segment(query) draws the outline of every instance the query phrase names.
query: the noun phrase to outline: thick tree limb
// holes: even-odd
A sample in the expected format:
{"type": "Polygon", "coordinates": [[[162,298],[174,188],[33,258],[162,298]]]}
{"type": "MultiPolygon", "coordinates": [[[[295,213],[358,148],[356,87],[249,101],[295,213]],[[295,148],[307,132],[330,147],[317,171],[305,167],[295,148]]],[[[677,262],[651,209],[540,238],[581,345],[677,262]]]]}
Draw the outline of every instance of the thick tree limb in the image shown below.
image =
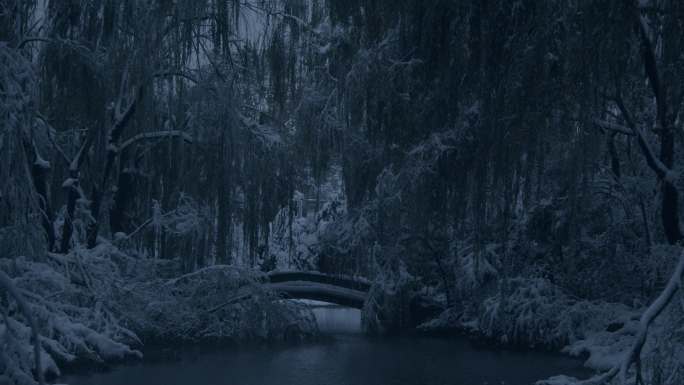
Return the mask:
{"type": "MultiPolygon", "coordinates": [[[[659,178],[664,181],[662,187],[662,203],[661,214],[666,237],[669,244],[678,244],[684,237],[681,230],[679,214],[679,194],[676,184],[676,174],[670,171],[674,169],[675,152],[674,124],[670,112],[671,108],[668,103],[668,84],[663,83],[658,67],[658,58],[646,24],[646,17],[637,12],[636,21],[639,31],[644,69],[655,97],[656,107],[656,130],[660,138],[660,155],[655,165],[659,168],[659,178]]],[[[640,144],[645,143],[641,133],[640,144]]],[[[653,164],[653,158],[648,163],[653,164]]],[[[677,108],[675,104],[673,111],[677,108]]],[[[677,98],[675,94],[675,103],[677,98]]]]}
{"type": "Polygon", "coordinates": [[[125,94],[125,87],[128,87],[128,71],[126,70],[122,77],[121,85],[114,111],[114,119],[110,135],[113,136],[119,131],[125,127],[128,121],[133,114],[138,101],[142,95],[142,85],[135,88],[130,96],[126,97],[125,94]],[[124,101],[128,102],[123,106],[124,101]]]}
{"type": "Polygon", "coordinates": [[[628,373],[633,363],[637,365],[637,379],[641,376],[639,363],[642,350],[647,338],[649,328],[652,324],[672,300],[677,291],[680,287],[684,274],[684,250],[680,255],[678,263],[666,286],[660,294],[655,300],[644,312],[641,317],[637,334],[632,346],[620,364],[616,365],[608,371],[602,374],[577,383],[580,385],[601,385],[607,383],[619,373],[621,383],[626,385],[628,380],[628,373]]]}
{"type": "Polygon", "coordinates": [[[89,134],[85,141],[69,164],[69,172],[77,172],[83,162],[85,158],[84,155],[89,149],[94,140],[95,134],[89,134]]]}
{"type": "Polygon", "coordinates": [[[667,129],[667,110],[666,91],[664,86],[661,82],[657,64],[656,57],[651,40],[648,35],[647,28],[644,21],[644,17],[639,16],[638,23],[641,41],[641,48],[645,71],[656,99],[657,115],[657,120],[662,129],[667,129]]]}
{"type": "Polygon", "coordinates": [[[640,320],[639,330],[634,343],[628,355],[627,355],[620,368],[620,376],[623,384],[627,384],[627,376],[632,363],[637,363],[640,359],[640,355],[646,340],[649,328],[653,321],[658,317],[671,301],[678,289],[682,281],[682,276],[684,273],[684,251],[680,255],[679,261],[667,285],[661,293],[651,305],[646,310],[643,314],[640,320]]]}
{"type": "Polygon", "coordinates": [[[594,123],[598,126],[603,129],[628,136],[635,136],[633,130],[620,124],[616,123],[598,119],[594,119],[594,123]]]}
{"type": "Polygon", "coordinates": [[[94,130],[90,129],[85,141],[80,148],[76,155],[71,161],[69,165],[69,183],[64,187],[68,187],[67,210],[64,221],[60,251],[65,254],[69,251],[71,239],[73,232],[73,219],[77,200],[81,197],[81,193],[79,184],[79,170],[85,158],[85,155],[93,143],[95,135],[94,130]]]}
{"type": "Polygon", "coordinates": [[[99,185],[94,185],[92,193],[92,199],[90,207],[91,213],[94,220],[88,225],[87,234],[87,244],[88,248],[92,248],[96,245],[97,237],[99,230],[99,214],[104,194],[111,171],[114,167],[118,152],[117,145],[124,129],[127,125],[134,113],[139,100],[142,96],[143,85],[141,84],[134,88],[132,92],[126,92],[129,85],[129,72],[127,67],[122,74],[119,93],[114,110],[112,126],[109,131],[107,143],[107,154],[102,178],[99,185]]]}

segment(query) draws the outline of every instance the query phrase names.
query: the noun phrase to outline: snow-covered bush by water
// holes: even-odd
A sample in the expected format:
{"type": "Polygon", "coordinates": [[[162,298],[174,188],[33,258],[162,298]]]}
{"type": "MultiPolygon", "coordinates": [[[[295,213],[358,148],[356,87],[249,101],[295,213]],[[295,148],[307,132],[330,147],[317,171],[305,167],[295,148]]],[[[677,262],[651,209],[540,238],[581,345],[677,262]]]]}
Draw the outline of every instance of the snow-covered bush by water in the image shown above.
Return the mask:
{"type": "Polygon", "coordinates": [[[100,287],[89,286],[92,274],[101,282],[107,282],[92,265],[107,262],[104,260],[90,261],[84,266],[82,261],[77,261],[74,253],[62,258],[64,270],[52,263],[33,262],[24,258],[0,259],[0,269],[10,277],[11,283],[26,301],[28,313],[18,309],[18,301],[2,297],[0,304],[3,314],[3,322],[0,331],[0,340],[3,345],[3,359],[0,365],[0,380],[21,384],[34,384],[34,375],[60,375],[59,365],[81,361],[100,362],[141,356],[140,352],[131,347],[138,341],[136,334],[124,327],[110,307],[108,301],[100,287]],[[34,352],[31,348],[31,319],[39,332],[39,347],[42,365],[42,373],[36,373],[34,352]]]}
{"type": "Polygon", "coordinates": [[[267,340],[297,338],[312,334],[316,331],[316,326],[311,317],[295,304],[278,300],[275,294],[264,289],[259,283],[261,276],[258,272],[224,265],[214,265],[173,279],[142,282],[129,285],[117,293],[118,300],[129,312],[127,319],[132,328],[151,340],[173,340],[185,342],[254,339],[267,340]]]}
{"type": "Polygon", "coordinates": [[[173,278],[162,278],[174,271],[180,271],[180,262],[174,269],[173,262],[131,257],[110,244],[101,242],[95,249],[87,250],[78,248],[66,255],[51,254],[44,262],[32,261],[26,258],[0,259],[0,271],[8,276],[8,281],[25,300],[29,315],[22,311],[16,299],[6,295],[0,296],[0,359],[0,384],[32,385],[38,382],[32,339],[31,320],[35,321],[39,337],[41,376],[60,376],[60,366],[78,363],[100,363],[142,356],[139,349],[143,341],[200,341],[301,338],[316,333],[316,326],[311,314],[294,304],[279,300],[274,294],[265,290],[259,284],[259,273],[233,267],[217,265],[173,278]]]}
{"type": "MultiPolygon", "coordinates": [[[[674,306],[667,310],[663,316],[651,326],[650,336],[644,345],[640,361],[641,383],[652,385],[672,385],[684,383],[684,328],[682,328],[683,314],[682,308],[674,306]]],[[[605,329],[587,329],[583,338],[579,339],[562,349],[564,353],[580,357],[586,357],[585,366],[601,372],[605,374],[610,372],[612,368],[619,367],[632,347],[639,330],[638,312],[634,311],[615,314],[615,318],[625,320],[624,324],[619,322],[612,323],[605,329]]],[[[545,380],[539,381],[537,385],[591,385],[603,383],[610,384],[623,384],[618,376],[601,380],[602,376],[586,380],[560,375],[545,380]]],[[[630,383],[637,383],[635,371],[629,371],[628,376],[630,383]]],[[[612,315],[608,311],[604,311],[604,315],[612,315]]]]}
{"type": "Polygon", "coordinates": [[[604,330],[611,325],[619,325],[627,322],[630,315],[635,314],[626,305],[592,302],[573,298],[545,279],[531,279],[515,278],[500,281],[497,293],[483,302],[478,329],[485,337],[497,340],[501,343],[529,347],[559,348],[583,338],[587,331],[604,330]]]}

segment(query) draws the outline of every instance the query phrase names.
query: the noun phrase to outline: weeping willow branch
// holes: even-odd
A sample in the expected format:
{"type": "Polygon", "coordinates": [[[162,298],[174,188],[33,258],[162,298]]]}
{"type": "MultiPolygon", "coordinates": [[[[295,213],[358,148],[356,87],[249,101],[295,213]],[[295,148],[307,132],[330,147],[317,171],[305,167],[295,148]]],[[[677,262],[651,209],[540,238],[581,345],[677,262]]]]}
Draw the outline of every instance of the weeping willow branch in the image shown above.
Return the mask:
{"type": "Polygon", "coordinates": [[[14,285],[11,278],[2,271],[0,271],[0,287],[2,287],[14,298],[31,328],[31,338],[33,345],[33,351],[35,371],[40,385],[44,384],[43,372],[41,358],[41,351],[38,328],[29,306],[19,291],[14,285]]]}

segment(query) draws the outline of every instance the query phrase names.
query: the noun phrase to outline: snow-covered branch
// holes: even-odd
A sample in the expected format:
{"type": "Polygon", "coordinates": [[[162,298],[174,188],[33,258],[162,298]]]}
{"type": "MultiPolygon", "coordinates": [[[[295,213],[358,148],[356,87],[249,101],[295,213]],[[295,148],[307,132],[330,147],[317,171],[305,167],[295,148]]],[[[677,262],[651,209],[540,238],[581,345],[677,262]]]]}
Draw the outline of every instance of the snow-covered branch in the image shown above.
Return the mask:
{"type": "Polygon", "coordinates": [[[247,1],[245,2],[241,2],[240,6],[251,10],[256,13],[262,13],[268,16],[275,17],[281,17],[290,20],[294,22],[301,28],[311,33],[315,36],[319,35],[317,31],[310,27],[308,23],[300,17],[286,12],[282,10],[270,9],[247,1]]]}
{"type": "Polygon", "coordinates": [[[180,130],[164,130],[166,131],[161,131],[142,133],[136,135],[126,140],[120,145],[118,146],[118,150],[121,151],[125,150],[128,147],[138,142],[145,140],[155,139],[162,138],[166,138],[181,137],[185,141],[189,143],[194,142],[191,136],[185,132],[180,130]]]}
{"type": "Polygon", "coordinates": [[[684,250],[680,255],[678,263],[665,288],[641,316],[636,337],[630,349],[621,362],[615,365],[609,370],[599,375],[595,376],[583,381],[576,382],[577,385],[602,385],[608,383],[619,374],[621,384],[625,385],[628,383],[629,371],[633,364],[636,364],[637,369],[636,376],[638,382],[641,377],[640,368],[640,356],[648,335],[649,328],[657,318],[669,304],[680,287],[684,276],[684,250]]]}
{"type": "MultiPolygon", "coordinates": [[[[684,252],[680,253],[679,261],[674,272],[670,278],[667,285],[656,299],[646,310],[641,317],[639,327],[638,333],[630,351],[621,365],[620,370],[620,376],[623,384],[627,384],[627,376],[632,363],[637,363],[640,359],[640,355],[648,334],[649,327],[668,305],[679,288],[682,281],[682,276],[684,273],[684,252]]],[[[637,373],[638,378],[641,373],[637,373]]]]}
{"type": "MultiPolygon", "coordinates": [[[[31,338],[33,345],[33,354],[35,371],[40,385],[44,384],[43,372],[41,358],[41,349],[38,329],[30,307],[20,292],[14,285],[11,278],[2,271],[0,271],[0,286],[15,299],[24,316],[28,322],[31,329],[31,338]]],[[[7,325],[8,329],[11,325],[7,325]]]]}
{"type": "Polygon", "coordinates": [[[71,161],[69,167],[70,173],[76,173],[80,167],[84,159],[84,155],[88,150],[94,139],[94,134],[88,132],[88,135],[84,143],[83,143],[74,157],[71,161]]]}

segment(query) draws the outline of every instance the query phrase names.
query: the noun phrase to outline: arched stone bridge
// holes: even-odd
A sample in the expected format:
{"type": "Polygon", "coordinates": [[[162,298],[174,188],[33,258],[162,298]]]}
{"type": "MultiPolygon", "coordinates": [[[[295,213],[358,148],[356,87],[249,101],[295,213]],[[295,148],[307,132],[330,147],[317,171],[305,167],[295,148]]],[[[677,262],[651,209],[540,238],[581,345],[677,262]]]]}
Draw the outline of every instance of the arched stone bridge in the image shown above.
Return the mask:
{"type": "MultiPolygon", "coordinates": [[[[363,309],[373,283],[365,279],[358,277],[330,275],[318,272],[289,271],[291,272],[273,272],[266,275],[266,284],[270,289],[286,298],[295,299],[308,299],[328,302],[359,309],[363,309]]],[[[442,305],[430,298],[414,293],[403,299],[395,298],[388,303],[388,297],[383,293],[378,292],[375,299],[386,303],[390,308],[398,307],[403,309],[395,308],[396,314],[382,314],[383,322],[393,322],[387,318],[400,317],[406,318],[398,321],[407,323],[403,326],[415,326],[436,316],[444,309],[442,305]]]]}
{"type": "MultiPolygon", "coordinates": [[[[305,299],[322,301],[364,310],[364,306],[371,290],[372,283],[364,278],[356,277],[332,275],[318,272],[292,271],[272,272],[263,276],[262,284],[267,289],[278,294],[283,299],[305,299]]],[[[386,294],[378,291],[376,300],[386,303],[383,311],[390,311],[386,314],[380,314],[375,318],[394,329],[398,327],[413,327],[437,315],[443,310],[442,306],[429,298],[413,294],[406,297],[390,299],[386,294]]],[[[250,297],[254,293],[249,290],[244,290],[210,311],[212,312],[232,303],[238,302],[250,297]]]]}

